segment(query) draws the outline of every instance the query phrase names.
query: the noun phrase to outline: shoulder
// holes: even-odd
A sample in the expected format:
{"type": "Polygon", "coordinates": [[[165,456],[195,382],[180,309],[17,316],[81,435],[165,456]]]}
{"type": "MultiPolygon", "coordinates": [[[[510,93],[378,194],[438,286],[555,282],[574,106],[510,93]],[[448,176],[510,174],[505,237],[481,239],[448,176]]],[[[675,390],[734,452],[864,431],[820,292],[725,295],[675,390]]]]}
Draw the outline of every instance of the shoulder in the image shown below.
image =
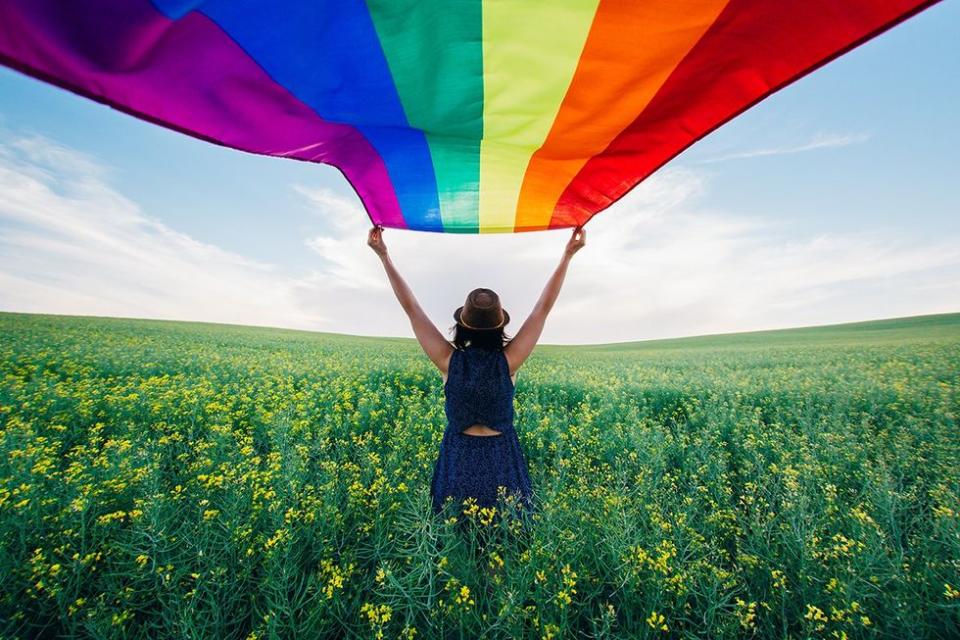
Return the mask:
{"type": "Polygon", "coordinates": [[[451,346],[446,356],[446,362],[448,365],[455,355],[459,353],[463,353],[464,350],[455,346],[451,346]]]}
{"type": "Polygon", "coordinates": [[[463,353],[464,350],[453,346],[448,354],[444,363],[444,366],[440,368],[442,378],[444,385],[448,378],[449,371],[451,362],[453,361],[454,356],[458,353],[463,353]]]}
{"type": "Polygon", "coordinates": [[[462,350],[453,345],[452,344],[450,348],[444,357],[441,365],[438,367],[443,375],[445,380],[447,374],[449,370],[450,363],[451,363],[455,354],[462,351],[462,350]]]}
{"type": "Polygon", "coordinates": [[[507,367],[507,372],[509,377],[515,386],[516,380],[517,372],[513,369],[506,350],[502,350],[501,353],[507,367]]]}
{"type": "Polygon", "coordinates": [[[519,367],[519,363],[515,363],[512,359],[512,355],[507,345],[503,350],[503,356],[506,361],[510,375],[514,377],[519,367]]]}

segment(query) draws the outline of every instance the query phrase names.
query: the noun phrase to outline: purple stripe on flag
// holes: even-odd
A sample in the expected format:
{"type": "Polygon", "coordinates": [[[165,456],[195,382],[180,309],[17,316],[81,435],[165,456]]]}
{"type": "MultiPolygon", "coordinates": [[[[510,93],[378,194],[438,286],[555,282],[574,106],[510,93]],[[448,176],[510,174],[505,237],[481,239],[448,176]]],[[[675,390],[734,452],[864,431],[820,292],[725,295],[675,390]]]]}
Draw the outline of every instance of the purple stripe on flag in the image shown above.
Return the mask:
{"type": "Polygon", "coordinates": [[[173,22],[145,0],[101,0],[79,3],[56,0],[6,0],[0,3],[0,61],[11,67],[152,122],[206,140],[248,152],[330,164],[339,168],[364,202],[373,223],[391,227],[406,227],[383,161],[363,135],[352,126],[325,121],[276,82],[211,20],[194,11],[173,22]]]}

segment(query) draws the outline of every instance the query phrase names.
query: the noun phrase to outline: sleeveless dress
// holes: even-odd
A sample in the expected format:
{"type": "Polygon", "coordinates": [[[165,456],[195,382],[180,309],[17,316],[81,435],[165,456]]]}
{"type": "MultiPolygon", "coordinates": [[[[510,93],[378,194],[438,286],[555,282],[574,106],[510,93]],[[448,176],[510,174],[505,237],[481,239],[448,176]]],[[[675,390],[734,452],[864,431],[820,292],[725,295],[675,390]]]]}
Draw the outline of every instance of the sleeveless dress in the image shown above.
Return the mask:
{"type": "Polygon", "coordinates": [[[447,380],[444,387],[447,424],[440,447],[431,484],[431,495],[434,513],[440,512],[447,497],[451,495],[456,503],[472,495],[480,507],[491,507],[497,504],[497,487],[502,486],[517,498],[517,507],[529,512],[532,505],[532,491],[527,466],[514,425],[514,388],[505,354],[502,350],[489,350],[469,345],[463,349],[454,349],[449,362],[447,380]],[[502,433],[500,435],[480,436],[464,434],[463,430],[474,424],[482,424],[502,433]]]}

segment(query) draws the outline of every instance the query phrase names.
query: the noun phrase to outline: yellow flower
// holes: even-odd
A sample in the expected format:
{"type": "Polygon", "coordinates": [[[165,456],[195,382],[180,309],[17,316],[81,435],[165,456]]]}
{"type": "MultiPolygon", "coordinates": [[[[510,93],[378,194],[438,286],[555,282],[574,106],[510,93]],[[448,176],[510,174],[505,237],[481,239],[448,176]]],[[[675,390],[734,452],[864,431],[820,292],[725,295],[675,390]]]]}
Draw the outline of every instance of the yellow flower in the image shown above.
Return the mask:
{"type": "Polygon", "coordinates": [[[771,577],[773,581],[773,588],[784,588],[786,585],[786,580],[785,576],[783,572],[779,570],[771,570],[771,577]]]}
{"type": "Polygon", "coordinates": [[[320,564],[320,573],[322,577],[326,579],[326,584],[323,589],[326,599],[331,599],[336,591],[343,588],[346,580],[353,572],[355,568],[355,563],[350,563],[344,569],[336,565],[329,559],[323,559],[320,564]]]}
{"type": "Polygon", "coordinates": [[[568,564],[561,569],[564,584],[569,587],[575,586],[577,574],[570,569],[570,565],[568,564]]]}
{"type": "Polygon", "coordinates": [[[463,605],[466,609],[471,605],[475,604],[474,600],[472,599],[469,587],[463,584],[460,589],[458,594],[455,599],[455,603],[463,605]]]}
{"type": "Polygon", "coordinates": [[[375,639],[382,640],[384,636],[383,627],[392,617],[392,608],[388,605],[374,605],[371,603],[364,603],[361,607],[361,615],[365,614],[372,630],[376,632],[375,639]]]}
{"type": "Polygon", "coordinates": [[[807,605],[807,611],[804,617],[807,620],[816,623],[816,630],[823,630],[826,624],[829,620],[825,613],[818,607],[811,605],[807,605]]]}
{"type": "Polygon", "coordinates": [[[653,629],[665,632],[669,631],[669,629],[665,622],[665,617],[661,614],[653,610],[646,620],[647,624],[653,629]]]}
{"type": "Polygon", "coordinates": [[[745,629],[753,629],[756,625],[756,610],[757,602],[752,602],[748,603],[740,598],[736,598],[735,602],[737,606],[736,614],[742,627],[745,629]]]}

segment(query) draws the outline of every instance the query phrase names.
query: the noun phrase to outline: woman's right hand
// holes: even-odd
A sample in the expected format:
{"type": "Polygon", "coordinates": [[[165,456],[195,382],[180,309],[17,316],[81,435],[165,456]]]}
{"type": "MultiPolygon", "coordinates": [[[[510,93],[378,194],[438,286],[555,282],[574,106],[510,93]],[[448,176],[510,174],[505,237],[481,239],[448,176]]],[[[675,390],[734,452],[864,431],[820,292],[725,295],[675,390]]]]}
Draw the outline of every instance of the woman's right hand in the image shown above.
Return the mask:
{"type": "Polygon", "coordinates": [[[368,244],[378,256],[382,257],[387,254],[387,248],[383,240],[382,235],[383,227],[376,225],[368,232],[368,244]]]}
{"type": "Polygon", "coordinates": [[[585,230],[582,225],[574,228],[572,235],[565,248],[565,252],[564,253],[566,257],[571,257],[581,248],[585,245],[585,230]]]}

